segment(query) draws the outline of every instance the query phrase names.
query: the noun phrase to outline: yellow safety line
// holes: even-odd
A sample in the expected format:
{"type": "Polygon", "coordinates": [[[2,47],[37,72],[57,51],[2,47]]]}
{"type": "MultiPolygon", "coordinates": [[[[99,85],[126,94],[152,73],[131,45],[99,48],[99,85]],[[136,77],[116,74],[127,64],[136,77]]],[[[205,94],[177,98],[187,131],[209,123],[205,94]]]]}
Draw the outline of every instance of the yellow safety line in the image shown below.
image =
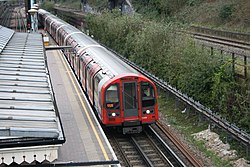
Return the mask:
{"type": "MultiPolygon", "coordinates": [[[[105,150],[100,138],[98,135],[94,125],[91,119],[90,118],[89,113],[87,111],[84,103],[73,80],[71,75],[69,73],[70,80],[72,81],[74,88],[75,89],[77,94],[79,98],[85,113],[86,114],[90,124],[93,130],[96,137],[101,148],[103,154],[106,160],[109,160],[106,150],[105,150]]],[[[62,57],[60,54],[59,56],[63,63],[66,70],[68,70],[68,68],[65,62],[61,57],[62,57]]],[[[58,51],[57,52],[59,55],[58,51]]]]}

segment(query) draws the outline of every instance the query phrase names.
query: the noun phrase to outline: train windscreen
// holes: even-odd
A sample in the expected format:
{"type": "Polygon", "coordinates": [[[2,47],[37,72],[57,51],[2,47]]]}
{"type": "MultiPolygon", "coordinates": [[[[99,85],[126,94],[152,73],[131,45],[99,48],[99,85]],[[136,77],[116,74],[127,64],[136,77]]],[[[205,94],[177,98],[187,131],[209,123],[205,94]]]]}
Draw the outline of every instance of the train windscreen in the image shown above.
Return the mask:
{"type": "Polygon", "coordinates": [[[106,91],[105,95],[106,107],[108,109],[119,109],[120,105],[119,101],[119,97],[118,84],[114,84],[116,85],[110,85],[106,91]]]}
{"type": "Polygon", "coordinates": [[[154,87],[148,82],[142,82],[141,85],[141,91],[142,103],[142,107],[147,107],[154,106],[155,104],[155,96],[154,87]]]}

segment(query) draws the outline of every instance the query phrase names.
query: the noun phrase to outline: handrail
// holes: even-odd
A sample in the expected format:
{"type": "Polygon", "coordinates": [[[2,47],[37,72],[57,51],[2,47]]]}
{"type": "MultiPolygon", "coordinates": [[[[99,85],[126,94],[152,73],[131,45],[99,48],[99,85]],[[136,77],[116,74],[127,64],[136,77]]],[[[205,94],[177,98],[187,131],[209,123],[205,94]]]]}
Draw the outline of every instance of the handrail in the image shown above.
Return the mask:
{"type": "Polygon", "coordinates": [[[201,104],[199,101],[196,101],[192,98],[173,87],[166,82],[152,74],[148,72],[144,69],[140,67],[133,62],[127,59],[121,55],[112,50],[108,48],[106,48],[117,55],[120,59],[128,64],[132,67],[134,68],[144,75],[152,80],[161,88],[165,91],[167,91],[171,93],[180,99],[187,104],[195,109],[208,118],[212,121],[217,125],[224,129],[233,135],[238,139],[244,143],[249,147],[250,147],[250,134],[242,130],[234,124],[233,124],[222,118],[210,109],[201,104]]]}

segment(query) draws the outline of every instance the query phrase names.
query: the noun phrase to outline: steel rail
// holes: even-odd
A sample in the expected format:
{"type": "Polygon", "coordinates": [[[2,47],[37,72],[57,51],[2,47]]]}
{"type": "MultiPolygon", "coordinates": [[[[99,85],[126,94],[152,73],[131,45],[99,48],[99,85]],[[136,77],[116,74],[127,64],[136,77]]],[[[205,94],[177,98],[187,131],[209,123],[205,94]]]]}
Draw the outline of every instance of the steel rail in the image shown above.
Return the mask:
{"type": "Polygon", "coordinates": [[[221,51],[221,55],[223,52],[227,53],[232,54],[232,61],[230,61],[233,65],[233,69],[235,73],[235,76],[239,77],[243,79],[247,79],[249,78],[248,73],[248,69],[250,66],[246,64],[248,64],[247,59],[250,58],[250,45],[249,41],[247,41],[239,40],[222,36],[216,36],[212,34],[206,34],[199,32],[181,31],[182,33],[186,33],[191,35],[191,37],[195,39],[199,42],[204,46],[211,48],[211,55],[213,55],[213,52],[214,48],[221,51]],[[235,62],[235,58],[234,60],[235,55],[237,55],[237,57],[241,56],[241,61],[245,62],[241,64],[235,62]],[[244,72],[243,73],[238,71],[234,68],[235,65],[240,68],[245,68],[241,70],[244,72]]]}
{"type": "Polygon", "coordinates": [[[172,133],[167,129],[165,125],[164,125],[159,121],[157,121],[156,124],[159,129],[172,141],[175,145],[183,154],[189,161],[194,167],[202,167],[203,165],[192,155],[180,141],[175,138],[177,137],[174,137],[172,133]]]}
{"type": "Polygon", "coordinates": [[[225,41],[226,41],[239,44],[244,45],[250,46],[250,43],[246,41],[238,40],[230,38],[223,37],[219,36],[211,35],[212,34],[207,34],[196,32],[190,32],[190,34],[195,35],[206,37],[220,40],[225,41]]]}
{"type": "Polygon", "coordinates": [[[4,26],[6,26],[8,21],[8,16],[9,18],[8,14],[9,16],[9,8],[7,8],[4,12],[2,16],[2,20],[1,24],[4,26]]]}
{"type": "Polygon", "coordinates": [[[10,10],[10,12],[8,12],[7,23],[6,22],[6,27],[10,27],[11,19],[12,14],[13,10],[10,10]]]}
{"type": "MultiPolygon", "coordinates": [[[[157,139],[158,143],[159,141],[162,147],[163,145],[163,149],[168,152],[173,159],[174,157],[175,162],[179,165],[177,166],[186,167],[186,166],[182,161],[174,152],[165,142],[154,130],[150,125],[149,128],[149,129],[156,139],[157,139]]],[[[147,137],[148,137],[152,144],[158,152],[171,167],[176,167],[176,165],[172,163],[169,159],[155,143],[152,138],[151,138],[147,132],[146,133],[147,137]]]]}
{"type": "Polygon", "coordinates": [[[25,20],[23,19],[25,19],[25,15],[22,15],[21,8],[16,8],[16,17],[17,17],[16,21],[17,19],[16,23],[17,21],[16,26],[17,24],[16,30],[19,30],[19,32],[25,32],[26,30],[25,20]]]}
{"type": "Polygon", "coordinates": [[[189,28],[191,28],[191,32],[192,31],[200,33],[212,35],[217,36],[233,39],[232,40],[242,41],[246,41],[250,42],[250,34],[248,33],[241,32],[237,32],[221,30],[212,29],[212,28],[197,26],[193,25],[189,28]]]}
{"type": "Polygon", "coordinates": [[[186,166],[181,160],[174,152],[164,141],[154,130],[147,129],[144,133],[126,136],[123,136],[121,141],[118,141],[118,137],[110,132],[108,132],[108,136],[110,141],[116,149],[117,154],[119,154],[125,166],[143,165],[144,166],[153,166],[158,165],[158,166],[181,167],[186,167],[186,166]],[[134,150],[134,153],[131,153],[131,150],[134,150]],[[135,157],[137,157],[136,160],[138,161],[135,161],[135,157]],[[145,145],[146,142],[149,145],[145,145]]]}
{"type": "Polygon", "coordinates": [[[214,123],[218,126],[224,129],[228,132],[234,136],[239,140],[245,144],[250,148],[250,134],[247,133],[239,128],[234,124],[233,124],[222,118],[210,109],[202,105],[199,101],[195,101],[193,98],[188,96],[170,85],[166,82],[152,74],[148,72],[134,63],[119,54],[111,49],[106,47],[109,50],[117,55],[121,60],[125,62],[132,67],[137,70],[141,73],[155,82],[159,87],[160,88],[171,93],[178,98],[193,108],[197,111],[205,116],[214,123]]]}
{"type": "Polygon", "coordinates": [[[153,164],[147,156],[142,149],[139,144],[134,137],[131,136],[131,140],[133,144],[144,160],[144,161],[148,167],[154,167],[154,165],[153,164]]]}
{"type": "Polygon", "coordinates": [[[118,149],[120,152],[125,163],[127,167],[132,167],[133,166],[130,162],[125,153],[121,146],[117,140],[114,136],[112,136],[112,140],[113,140],[115,145],[118,149]]]}
{"type": "Polygon", "coordinates": [[[229,39],[221,38],[213,36],[211,36],[203,34],[194,33],[193,36],[193,38],[200,40],[201,40],[214,43],[228,46],[232,47],[246,50],[250,50],[250,44],[242,42],[240,42],[240,43],[229,39]]]}
{"type": "Polygon", "coordinates": [[[22,17],[20,13],[19,14],[20,10],[20,8],[18,12],[17,10],[18,23],[19,26],[18,27],[20,33],[22,30],[21,17],[22,17]]]}
{"type": "Polygon", "coordinates": [[[142,156],[137,149],[134,144],[131,138],[131,135],[125,135],[127,136],[122,135],[118,135],[116,132],[115,134],[111,131],[107,130],[106,132],[107,138],[108,136],[110,143],[114,146],[112,147],[116,150],[116,154],[118,154],[121,158],[122,164],[124,164],[124,166],[145,166],[147,165],[145,161],[142,157],[142,156]]]}
{"type": "Polygon", "coordinates": [[[27,28],[26,26],[26,23],[25,18],[26,18],[24,14],[23,16],[21,10],[20,12],[22,20],[23,30],[25,33],[27,28]]]}

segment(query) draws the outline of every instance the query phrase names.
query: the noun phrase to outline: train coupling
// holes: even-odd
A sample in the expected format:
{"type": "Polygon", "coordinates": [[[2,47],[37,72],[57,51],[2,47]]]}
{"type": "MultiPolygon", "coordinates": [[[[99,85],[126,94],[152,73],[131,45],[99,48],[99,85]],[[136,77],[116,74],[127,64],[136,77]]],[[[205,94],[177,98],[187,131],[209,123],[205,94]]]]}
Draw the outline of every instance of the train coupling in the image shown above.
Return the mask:
{"type": "Polygon", "coordinates": [[[128,134],[141,133],[143,128],[141,127],[143,126],[135,126],[131,127],[123,127],[123,134],[128,134]]]}

